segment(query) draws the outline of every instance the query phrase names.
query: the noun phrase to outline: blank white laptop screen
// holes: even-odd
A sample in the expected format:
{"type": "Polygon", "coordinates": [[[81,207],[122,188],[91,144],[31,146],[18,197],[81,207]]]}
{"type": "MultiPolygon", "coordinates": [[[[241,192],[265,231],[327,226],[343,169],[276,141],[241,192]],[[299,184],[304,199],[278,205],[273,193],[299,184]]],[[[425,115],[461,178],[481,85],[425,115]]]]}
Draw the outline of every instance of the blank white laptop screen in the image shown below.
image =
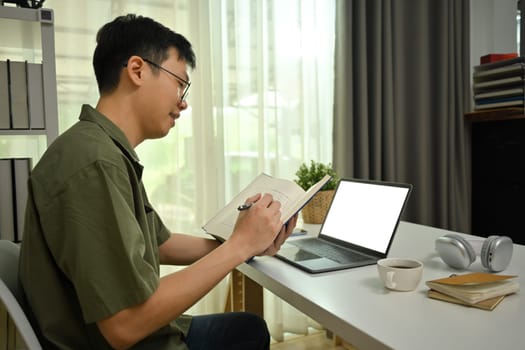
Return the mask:
{"type": "Polygon", "coordinates": [[[328,236],[379,252],[386,253],[390,242],[393,231],[398,222],[399,216],[409,190],[405,187],[387,186],[361,182],[341,181],[337,190],[337,194],[334,198],[321,230],[322,235],[328,236]]]}

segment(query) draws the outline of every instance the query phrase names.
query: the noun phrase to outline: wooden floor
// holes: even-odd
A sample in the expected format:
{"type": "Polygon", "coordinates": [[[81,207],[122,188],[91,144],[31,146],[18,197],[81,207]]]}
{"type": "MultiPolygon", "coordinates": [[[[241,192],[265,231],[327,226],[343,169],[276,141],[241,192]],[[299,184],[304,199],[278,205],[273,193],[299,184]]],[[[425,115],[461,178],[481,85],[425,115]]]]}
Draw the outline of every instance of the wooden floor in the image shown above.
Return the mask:
{"type": "Polygon", "coordinates": [[[273,343],[270,348],[272,350],[346,350],[346,348],[340,345],[334,345],[333,340],[327,337],[324,331],[319,332],[303,336],[291,337],[291,338],[279,343],[273,343]]]}

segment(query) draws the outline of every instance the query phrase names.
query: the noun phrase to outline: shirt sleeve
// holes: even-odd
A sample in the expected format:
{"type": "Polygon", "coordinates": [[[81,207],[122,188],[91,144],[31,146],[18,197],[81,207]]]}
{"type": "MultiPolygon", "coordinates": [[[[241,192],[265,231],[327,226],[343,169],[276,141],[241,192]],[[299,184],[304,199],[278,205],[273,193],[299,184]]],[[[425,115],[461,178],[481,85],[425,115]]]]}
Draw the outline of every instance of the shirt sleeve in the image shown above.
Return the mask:
{"type": "Polygon", "coordinates": [[[58,266],[71,282],[71,286],[75,291],[86,323],[91,323],[114,314],[121,310],[143,302],[158,288],[159,278],[159,268],[158,245],[169,236],[169,232],[149,203],[142,185],[133,173],[113,164],[101,161],[83,169],[68,181],[65,187],[47,206],[41,216],[47,242],[58,266]]]}

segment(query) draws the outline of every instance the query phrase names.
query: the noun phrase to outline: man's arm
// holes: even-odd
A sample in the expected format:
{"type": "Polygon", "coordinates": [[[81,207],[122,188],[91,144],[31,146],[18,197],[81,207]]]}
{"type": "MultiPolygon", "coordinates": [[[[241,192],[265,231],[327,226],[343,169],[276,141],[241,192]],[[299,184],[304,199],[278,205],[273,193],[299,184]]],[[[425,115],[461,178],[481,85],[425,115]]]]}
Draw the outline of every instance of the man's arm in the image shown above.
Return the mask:
{"type": "Polygon", "coordinates": [[[189,262],[208,251],[210,252],[184,269],[161,278],[159,286],[155,292],[143,303],[123,310],[97,323],[101,332],[112,347],[119,349],[126,349],[176,318],[199,300],[237,266],[251,257],[256,255],[263,254],[269,247],[273,245],[276,238],[286,236],[288,231],[280,219],[280,202],[274,202],[271,195],[259,196],[251,198],[256,204],[240,214],[233,233],[229,240],[209,251],[213,244],[200,239],[177,235],[167,241],[168,245],[162,247],[161,260],[166,261],[189,262]],[[174,259],[168,248],[175,249],[184,256],[180,259],[174,259]],[[174,247],[182,243],[189,246],[174,247]],[[183,251],[188,248],[188,253],[183,251]]]}
{"type": "MultiPolygon", "coordinates": [[[[189,265],[201,258],[219,246],[220,242],[214,239],[210,239],[182,234],[175,233],[159,247],[160,263],[170,265],[189,265]]],[[[278,251],[280,247],[293,231],[297,222],[298,215],[296,213],[286,225],[285,230],[281,230],[279,234],[271,244],[261,255],[275,255],[278,251]]]]}
{"type": "Polygon", "coordinates": [[[221,244],[216,240],[176,233],[175,233],[159,247],[160,263],[168,265],[188,265],[193,263],[218,247],[221,244]]]}

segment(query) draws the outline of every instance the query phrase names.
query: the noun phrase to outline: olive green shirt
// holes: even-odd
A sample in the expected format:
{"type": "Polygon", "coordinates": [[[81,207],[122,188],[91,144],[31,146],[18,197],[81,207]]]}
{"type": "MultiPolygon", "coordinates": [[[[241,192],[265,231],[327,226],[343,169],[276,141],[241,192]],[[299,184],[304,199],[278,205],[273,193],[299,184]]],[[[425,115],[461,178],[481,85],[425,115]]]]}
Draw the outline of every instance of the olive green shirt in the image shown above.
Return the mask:
{"type": "MultiPolygon", "coordinates": [[[[24,234],[20,257],[20,278],[28,303],[41,332],[45,349],[110,349],[109,345],[99,331],[95,323],[126,308],[145,302],[159,286],[159,263],[158,246],[168,239],[170,234],[149,202],[141,178],[143,168],[123,132],[108,119],[90,106],[84,105],[78,122],[53,142],[31,173],[24,234]]],[[[188,349],[182,340],[189,327],[190,319],[184,316],[135,345],[132,349],[188,349]]]]}

